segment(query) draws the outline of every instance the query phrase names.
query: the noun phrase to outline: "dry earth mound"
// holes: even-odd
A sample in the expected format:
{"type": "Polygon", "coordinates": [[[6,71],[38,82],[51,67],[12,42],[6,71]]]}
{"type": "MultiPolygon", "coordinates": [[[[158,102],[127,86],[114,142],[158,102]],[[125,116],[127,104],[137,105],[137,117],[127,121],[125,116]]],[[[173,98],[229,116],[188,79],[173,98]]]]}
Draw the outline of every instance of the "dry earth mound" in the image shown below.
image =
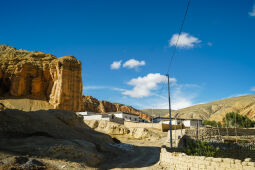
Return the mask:
{"type": "Polygon", "coordinates": [[[106,151],[109,149],[109,145],[112,141],[111,137],[102,133],[94,131],[85,124],[81,118],[71,111],[57,110],[27,112],[7,109],[0,112],[0,151],[6,151],[14,153],[58,159],[66,159],[70,161],[82,161],[89,165],[95,165],[101,162],[104,158],[102,151],[106,151]]]}
{"type": "Polygon", "coordinates": [[[97,131],[102,132],[108,134],[112,136],[118,136],[132,139],[145,140],[147,139],[150,140],[154,141],[160,139],[161,137],[160,135],[148,129],[144,128],[127,128],[126,126],[112,122],[107,121],[103,120],[85,120],[85,123],[93,129],[97,131]]]}

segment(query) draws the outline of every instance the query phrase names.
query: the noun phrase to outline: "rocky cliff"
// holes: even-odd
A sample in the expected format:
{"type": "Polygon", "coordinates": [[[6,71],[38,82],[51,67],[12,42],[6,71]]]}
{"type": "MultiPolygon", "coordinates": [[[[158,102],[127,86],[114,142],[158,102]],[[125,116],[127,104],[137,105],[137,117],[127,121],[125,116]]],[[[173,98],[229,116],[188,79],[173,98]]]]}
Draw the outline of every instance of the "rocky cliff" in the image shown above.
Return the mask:
{"type": "Polygon", "coordinates": [[[47,101],[56,109],[62,109],[76,111],[81,111],[82,90],[81,63],[74,56],[66,56],[58,58],[50,54],[33,51],[20,50],[6,45],[0,45],[0,96],[3,98],[13,98],[17,99],[24,98],[42,100],[47,101]]]}
{"type": "Polygon", "coordinates": [[[84,105],[82,110],[84,111],[88,111],[100,113],[115,112],[120,112],[118,111],[124,112],[131,113],[139,115],[142,119],[149,120],[150,120],[150,116],[130,106],[128,106],[121,104],[117,103],[113,103],[106,101],[100,101],[95,98],[91,96],[83,96],[83,101],[84,105]]]}

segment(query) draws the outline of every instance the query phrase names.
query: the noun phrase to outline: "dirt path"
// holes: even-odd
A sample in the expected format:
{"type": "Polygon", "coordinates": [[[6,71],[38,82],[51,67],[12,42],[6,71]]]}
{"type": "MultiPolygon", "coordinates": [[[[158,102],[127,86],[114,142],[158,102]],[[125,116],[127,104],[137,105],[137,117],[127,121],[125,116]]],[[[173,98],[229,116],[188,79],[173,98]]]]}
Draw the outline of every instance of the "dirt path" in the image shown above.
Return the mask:
{"type": "Polygon", "coordinates": [[[155,164],[159,161],[160,149],[159,147],[141,146],[135,146],[131,149],[133,150],[125,151],[123,151],[117,154],[118,155],[113,155],[109,156],[105,162],[101,165],[100,165],[99,169],[113,169],[132,168],[141,168],[151,166],[155,164]]]}
{"type": "Polygon", "coordinates": [[[146,141],[132,140],[123,138],[121,141],[125,145],[129,146],[127,150],[122,150],[122,152],[117,153],[114,155],[109,155],[109,156],[99,167],[99,169],[150,169],[160,169],[160,168],[157,164],[159,160],[160,154],[160,148],[164,143],[166,139],[164,138],[158,141],[146,141]]]}

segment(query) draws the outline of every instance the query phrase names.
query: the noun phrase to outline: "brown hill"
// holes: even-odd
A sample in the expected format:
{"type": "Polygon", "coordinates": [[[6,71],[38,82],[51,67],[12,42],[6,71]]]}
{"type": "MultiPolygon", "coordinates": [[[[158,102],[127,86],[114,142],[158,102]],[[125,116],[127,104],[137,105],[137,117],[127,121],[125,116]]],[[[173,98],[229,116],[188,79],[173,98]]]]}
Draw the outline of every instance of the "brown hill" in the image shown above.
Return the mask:
{"type": "MultiPolygon", "coordinates": [[[[208,119],[212,120],[221,121],[227,112],[235,112],[248,117],[254,120],[255,120],[255,95],[246,95],[248,96],[233,97],[204,104],[195,105],[193,106],[182,109],[175,111],[173,111],[173,116],[176,116],[180,118],[200,118],[204,120],[208,119]]],[[[169,115],[164,115],[167,116],[169,115]]]]}
{"type": "Polygon", "coordinates": [[[169,110],[167,109],[142,109],[142,113],[143,112],[151,116],[157,117],[160,116],[162,116],[160,117],[164,116],[169,113],[169,110]]]}
{"type": "Polygon", "coordinates": [[[31,99],[35,99],[47,101],[56,109],[62,109],[75,111],[79,111],[81,108],[82,86],[81,69],[81,63],[75,57],[71,56],[66,56],[58,58],[50,54],[39,52],[33,51],[19,50],[13,47],[5,45],[0,45],[0,96],[3,98],[14,98],[21,99],[26,98],[31,99]]]}
{"type": "Polygon", "coordinates": [[[91,96],[83,96],[83,98],[84,108],[81,110],[95,112],[99,113],[116,112],[120,111],[123,112],[131,113],[136,114],[143,119],[151,121],[150,120],[150,116],[130,106],[125,105],[117,103],[113,103],[106,101],[100,101],[95,98],[91,96]]]}
{"type": "MultiPolygon", "coordinates": [[[[107,157],[106,152],[114,152],[113,148],[109,148],[109,144],[113,143],[112,138],[108,135],[97,132],[90,128],[84,123],[82,118],[70,111],[58,110],[44,110],[29,112],[8,109],[0,112],[0,153],[7,152],[13,153],[19,155],[25,154],[28,155],[54,159],[62,159],[70,161],[82,161],[89,165],[93,166],[103,161],[107,157]]],[[[23,169],[31,169],[29,168],[20,168],[23,169]]]]}

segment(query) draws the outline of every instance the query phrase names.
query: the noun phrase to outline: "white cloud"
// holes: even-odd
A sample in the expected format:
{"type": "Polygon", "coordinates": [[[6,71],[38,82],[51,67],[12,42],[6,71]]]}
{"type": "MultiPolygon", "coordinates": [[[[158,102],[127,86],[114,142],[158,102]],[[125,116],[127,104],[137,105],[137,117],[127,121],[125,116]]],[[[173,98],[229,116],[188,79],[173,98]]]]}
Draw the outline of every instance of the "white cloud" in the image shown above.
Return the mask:
{"type": "Polygon", "coordinates": [[[138,68],[140,66],[144,66],[146,64],[145,61],[140,61],[133,59],[131,59],[127,61],[123,64],[123,67],[132,68],[138,68]]]}
{"type": "Polygon", "coordinates": [[[169,46],[175,46],[177,41],[177,39],[178,41],[177,45],[177,47],[182,48],[192,48],[196,45],[194,44],[199,44],[201,41],[197,38],[193,36],[188,34],[189,33],[181,33],[179,39],[179,41],[178,38],[178,34],[174,34],[170,40],[169,41],[169,46]]]}
{"type": "Polygon", "coordinates": [[[251,12],[249,12],[250,17],[251,16],[255,16],[255,5],[253,5],[253,8],[251,12]]]}
{"type": "Polygon", "coordinates": [[[182,85],[178,86],[180,87],[177,87],[173,93],[172,108],[174,110],[176,110],[188,107],[194,105],[194,103],[192,101],[194,97],[192,94],[188,94],[183,92],[182,85]]]}
{"type": "Polygon", "coordinates": [[[251,91],[254,91],[255,93],[255,86],[251,88],[251,91]]]}
{"type": "Polygon", "coordinates": [[[112,70],[117,69],[119,69],[121,65],[122,60],[118,61],[114,61],[110,66],[112,70]]]}
{"type": "MultiPolygon", "coordinates": [[[[184,108],[189,107],[196,104],[198,104],[200,103],[196,103],[194,100],[197,96],[199,93],[201,89],[201,86],[194,84],[178,84],[176,83],[171,89],[171,106],[172,110],[178,110],[184,108]]],[[[164,109],[168,109],[169,105],[168,102],[167,91],[167,87],[165,90],[161,95],[153,93],[153,97],[150,98],[144,106],[143,108],[149,108],[164,109]]]]}
{"type": "MultiPolygon", "coordinates": [[[[140,98],[144,97],[151,96],[151,91],[157,88],[158,84],[162,83],[167,81],[167,77],[158,73],[151,73],[143,77],[140,77],[132,79],[127,83],[135,87],[131,90],[126,90],[121,94],[127,95],[134,98],[140,98]]],[[[170,78],[170,82],[173,84],[177,83],[176,82],[176,79],[174,78],[170,78]]]]}

